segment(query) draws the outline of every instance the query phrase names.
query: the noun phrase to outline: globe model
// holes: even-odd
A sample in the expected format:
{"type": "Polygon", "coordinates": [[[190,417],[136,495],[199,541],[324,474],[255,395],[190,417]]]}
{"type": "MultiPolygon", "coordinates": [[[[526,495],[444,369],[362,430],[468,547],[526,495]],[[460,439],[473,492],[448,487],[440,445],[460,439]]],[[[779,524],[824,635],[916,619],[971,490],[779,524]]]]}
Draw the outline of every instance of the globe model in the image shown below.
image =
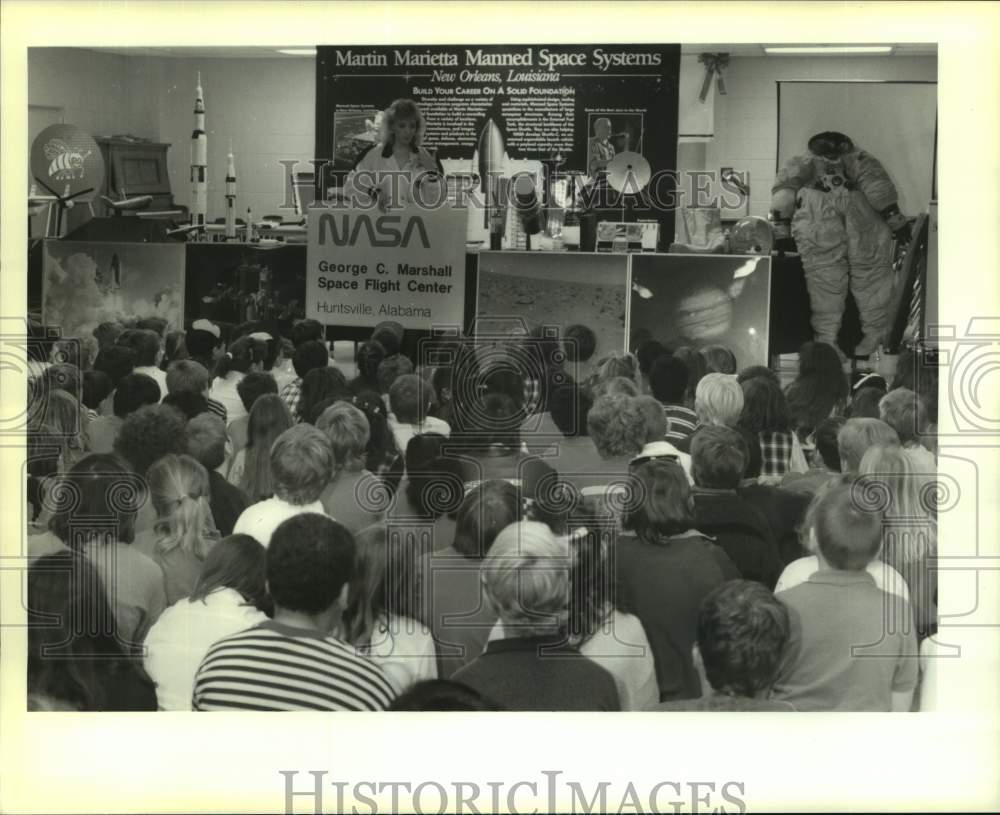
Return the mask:
{"type": "Polygon", "coordinates": [[[770,223],[763,218],[755,216],[747,216],[738,221],[731,230],[730,237],[730,251],[735,254],[751,254],[766,255],[770,253],[774,242],[773,233],[770,223]]]}

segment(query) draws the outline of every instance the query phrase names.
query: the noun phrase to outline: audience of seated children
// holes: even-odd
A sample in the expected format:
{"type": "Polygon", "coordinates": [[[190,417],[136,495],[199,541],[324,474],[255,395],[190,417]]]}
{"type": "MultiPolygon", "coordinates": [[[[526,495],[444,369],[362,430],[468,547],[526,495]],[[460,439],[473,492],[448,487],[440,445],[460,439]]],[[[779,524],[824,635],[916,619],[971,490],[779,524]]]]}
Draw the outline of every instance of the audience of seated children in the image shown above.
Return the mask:
{"type": "Polygon", "coordinates": [[[691,648],[695,638],[697,609],[704,596],[723,581],[740,577],[739,573],[725,552],[695,528],[694,506],[688,481],[679,464],[668,460],[650,460],[634,469],[637,497],[624,516],[625,534],[618,538],[616,549],[616,578],[620,601],[640,619],[653,650],[661,701],[698,697],[700,686],[691,658],[691,648]]]}
{"type": "Polygon", "coordinates": [[[509,710],[542,711],[576,710],[615,711],[621,707],[616,684],[610,673],[582,655],[567,640],[566,632],[569,598],[570,554],[567,539],[556,539],[548,526],[539,522],[527,521],[508,526],[498,535],[481,567],[484,590],[503,627],[504,638],[489,642],[481,655],[455,673],[454,678],[509,710]]]}
{"type": "Polygon", "coordinates": [[[208,552],[191,596],[180,599],[164,611],[145,638],[145,669],[155,682],[158,707],[162,710],[191,710],[194,679],[199,666],[211,646],[221,639],[253,627],[266,620],[271,604],[267,593],[265,571],[266,549],[250,535],[232,535],[217,542],[208,552]]]}
{"type": "Polygon", "coordinates": [[[365,468],[365,452],[369,439],[370,429],[365,415],[357,408],[346,402],[339,401],[326,408],[317,420],[316,427],[327,436],[333,453],[334,465],[330,481],[319,497],[325,512],[347,528],[353,534],[383,518],[388,505],[388,494],[381,481],[365,468]]]}
{"type": "Polygon", "coordinates": [[[767,699],[790,635],[789,611],[769,590],[755,581],[732,580],[718,586],[702,600],[697,617],[697,637],[692,649],[692,660],[699,677],[703,693],[699,698],[661,703],[657,709],[662,711],[757,712],[790,712],[795,710],[788,702],[767,699]]]}
{"type": "Polygon", "coordinates": [[[882,513],[878,507],[865,507],[855,483],[833,485],[819,497],[813,520],[820,569],[801,584],[781,592],[780,599],[790,611],[791,637],[772,690],[772,698],[791,703],[799,711],[909,711],[918,677],[917,640],[912,624],[912,610],[906,601],[879,588],[866,567],[878,557],[882,544],[882,513]],[[898,625],[887,625],[887,620],[895,620],[898,625]]]}
{"type": "Polygon", "coordinates": [[[357,554],[354,575],[350,583],[347,602],[343,617],[342,637],[380,666],[398,693],[408,689],[417,682],[438,677],[435,644],[429,628],[421,620],[421,580],[418,570],[424,561],[420,540],[384,523],[376,523],[355,535],[357,554]]]}
{"type": "Polygon", "coordinates": [[[331,633],[340,622],[355,564],[357,546],[347,529],[325,516],[307,512],[290,518],[277,526],[266,555],[266,582],[274,607],[273,618],[237,634],[223,638],[210,647],[195,676],[192,704],[195,710],[385,710],[396,694],[392,685],[380,667],[357,652],[354,647],[331,633]]]}
{"type": "Polygon", "coordinates": [[[30,566],[27,577],[27,710],[97,711],[152,711],[157,709],[154,685],[141,666],[140,648],[129,632],[119,630],[105,591],[105,581],[90,562],[74,551],[42,556],[30,566]]]}
{"type": "Polygon", "coordinates": [[[250,534],[266,547],[275,529],[286,519],[305,513],[324,514],[324,508],[319,499],[330,480],[334,466],[333,450],[326,435],[310,424],[294,425],[278,437],[270,449],[270,469],[274,484],[274,496],[250,505],[241,515],[234,526],[234,534],[250,534]]]}
{"type": "MultiPolygon", "coordinates": [[[[906,350],[892,391],[877,374],[862,380],[851,403],[835,349],[817,342],[802,347],[798,378],[783,392],[773,371],[754,365],[737,372],[733,353],[722,346],[671,353],[647,334],[636,355],[613,352],[594,364],[582,385],[574,364],[593,353],[594,333],[579,325],[556,337],[535,328],[526,342],[483,361],[465,338],[441,340],[452,362],[444,365],[422,344],[418,376],[404,351],[402,326],[382,323],[358,352],[358,376],[350,385],[331,363],[319,322],[302,319],[291,328],[297,378],[280,389],[271,373],[283,342],[276,325],[254,322],[234,327],[228,356],[221,328],[199,320],[186,335],[173,331],[163,354],[164,320],[104,324],[81,352],[73,337],[56,345],[48,365],[29,377],[27,492],[30,613],[103,613],[108,623],[91,641],[103,661],[67,642],[67,660],[29,659],[29,708],[66,710],[219,709],[386,709],[415,710],[911,710],[918,641],[930,642],[937,628],[936,511],[928,486],[936,471],[932,358],[906,350]],[[90,583],[56,589],[56,565],[90,583]],[[136,658],[145,639],[147,676],[136,658]],[[640,397],[646,373],[653,395],[640,397]],[[211,389],[207,369],[218,362],[211,389]]],[[[30,642],[51,645],[46,632],[32,630],[30,642]]]]}
{"type": "Polygon", "coordinates": [[[271,450],[274,443],[284,432],[294,426],[294,422],[285,402],[276,394],[266,394],[255,401],[248,417],[246,445],[236,453],[228,472],[227,481],[237,487],[254,503],[274,496],[274,478],[271,467],[271,450]]]}

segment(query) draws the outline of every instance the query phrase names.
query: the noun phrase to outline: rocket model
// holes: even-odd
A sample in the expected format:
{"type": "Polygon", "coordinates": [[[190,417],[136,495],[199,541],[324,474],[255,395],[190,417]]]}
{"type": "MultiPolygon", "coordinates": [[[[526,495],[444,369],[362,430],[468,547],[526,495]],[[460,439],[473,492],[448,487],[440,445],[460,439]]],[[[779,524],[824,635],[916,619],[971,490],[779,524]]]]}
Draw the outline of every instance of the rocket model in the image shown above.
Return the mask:
{"type": "Polygon", "coordinates": [[[480,135],[478,143],[478,170],[480,178],[480,189],[485,195],[484,225],[489,229],[491,248],[499,249],[504,230],[506,210],[506,196],[509,180],[502,177],[507,158],[501,130],[492,118],[487,118],[480,135]]]}
{"type": "Polygon", "coordinates": [[[207,135],[205,129],[205,110],[200,75],[199,71],[194,113],[195,119],[191,145],[191,174],[192,192],[190,213],[192,226],[204,226],[207,222],[207,135]]]}
{"type": "Polygon", "coordinates": [[[236,177],[234,159],[232,151],[232,145],[230,140],[230,147],[227,160],[226,185],[225,198],[226,202],[225,225],[225,240],[231,241],[236,239],[236,214],[235,210],[236,202],[236,177]]]}

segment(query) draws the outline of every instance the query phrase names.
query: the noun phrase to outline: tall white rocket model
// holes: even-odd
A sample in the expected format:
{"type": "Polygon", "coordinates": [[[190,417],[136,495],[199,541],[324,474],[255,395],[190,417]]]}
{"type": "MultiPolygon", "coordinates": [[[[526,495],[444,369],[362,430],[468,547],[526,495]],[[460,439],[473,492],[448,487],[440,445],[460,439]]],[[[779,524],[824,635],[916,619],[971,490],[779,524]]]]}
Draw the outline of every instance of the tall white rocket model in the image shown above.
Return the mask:
{"type": "Polygon", "coordinates": [[[225,225],[225,238],[227,241],[236,239],[236,214],[235,210],[236,202],[236,177],[234,159],[232,151],[232,144],[230,140],[230,147],[227,160],[226,185],[225,198],[226,202],[225,225]]]}
{"type": "Polygon", "coordinates": [[[192,192],[190,213],[192,226],[204,226],[207,222],[207,134],[205,130],[205,111],[202,86],[199,71],[194,113],[195,119],[191,148],[191,174],[192,192]]]}

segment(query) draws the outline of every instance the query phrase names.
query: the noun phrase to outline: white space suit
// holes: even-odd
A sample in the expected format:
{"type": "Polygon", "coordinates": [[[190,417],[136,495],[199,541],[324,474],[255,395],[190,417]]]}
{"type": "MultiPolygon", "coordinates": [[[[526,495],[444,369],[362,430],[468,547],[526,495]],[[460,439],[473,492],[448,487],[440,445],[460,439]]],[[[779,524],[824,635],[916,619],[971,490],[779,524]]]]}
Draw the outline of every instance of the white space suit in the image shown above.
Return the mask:
{"type": "Polygon", "coordinates": [[[855,356],[870,355],[888,333],[893,283],[891,260],[893,232],[903,238],[909,224],[898,208],[896,188],[879,160],[862,150],[858,150],[846,135],[827,131],[809,139],[809,153],[791,158],[778,174],[772,189],[772,213],[775,223],[776,238],[787,237],[789,229],[802,260],[812,311],[811,321],[816,339],[835,346],[849,287],[857,301],[864,337],[854,351],[855,356]]]}

